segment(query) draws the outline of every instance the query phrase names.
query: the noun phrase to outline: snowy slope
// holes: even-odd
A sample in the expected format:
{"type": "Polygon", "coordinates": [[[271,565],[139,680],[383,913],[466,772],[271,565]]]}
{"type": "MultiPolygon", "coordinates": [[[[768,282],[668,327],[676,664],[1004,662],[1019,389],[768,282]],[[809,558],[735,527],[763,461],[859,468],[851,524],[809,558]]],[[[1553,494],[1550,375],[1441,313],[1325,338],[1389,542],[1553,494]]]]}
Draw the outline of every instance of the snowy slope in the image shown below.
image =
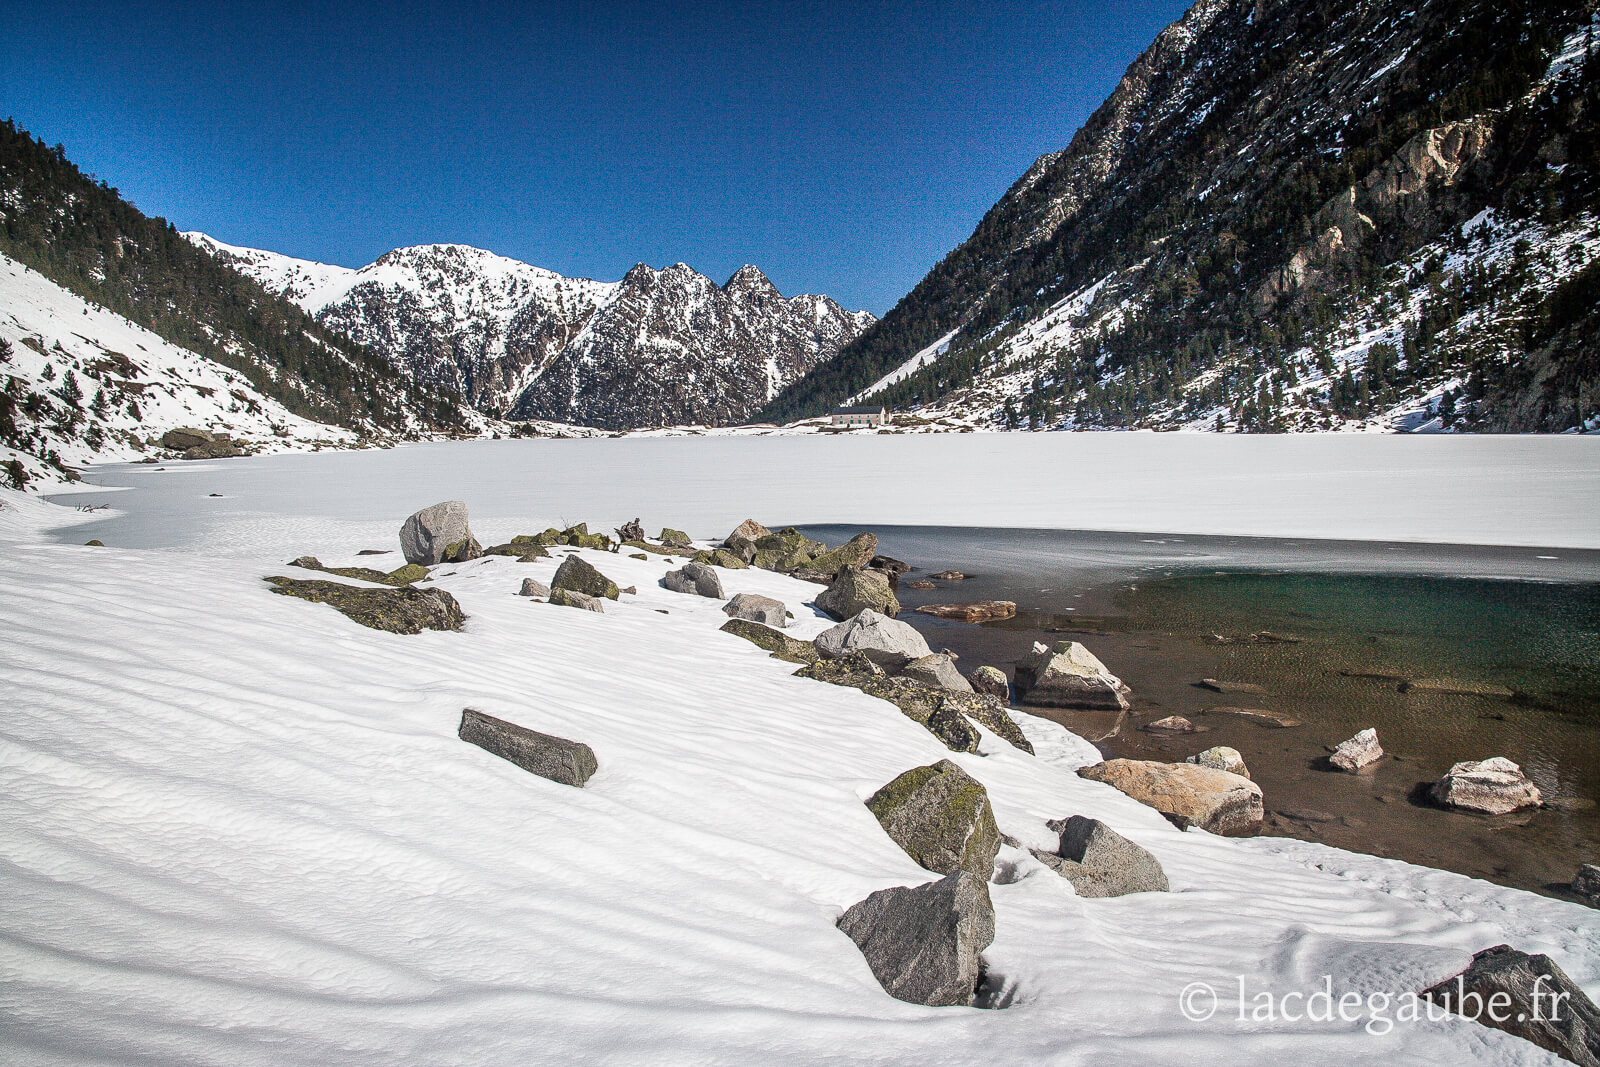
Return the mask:
{"type": "MultiPolygon", "coordinates": [[[[585,552],[607,574],[642,591],[596,616],[515,597],[522,577],[550,578],[556,560],[526,565],[498,556],[455,567],[439,578],[471,616],[465,632],[402,637],[363,629],[327,608],[270,594],[259,576],[287,570],[279,558],[217,560],[188,554],[44,545],[19,522],[0,553],[0,670],[9,706],[0,726],[0,895],[0,1058],[10,1062],[375,1063],[1181,1063],[1398,1062],[1557,1063],[1522,1041],[1453,1017],[1368,1031],[1357,1022],[1238,1023],[1237,976],[1257,988],[1405,991],[1455,972],[1471,951],[1503,941],[1550,954],[1592,994],[1600,991],[1600,920],[1592,910],[1426,869],[1282,839],[1231,840],[1177,831],[1149,809],[1071,772],[1094,752],[1059,726],[1020,715],[1037,758],[986,735],[980,755],[954,755],[885,703],[809,680],[717,628],[720,603],[657,588],[665,563],[585,552]],[[833,920],[875,889],[930,880],[880,829],[861,800],[901,770],[951,757],[988,786],[1003,831],[1040,846],[1047,819],[1078,812],[1100,817],[1159,856],[1175,892],[1090,901],[1016,848],[1002,852],[989,970],[1005,988],[1008,1009],[924,1008],[889,999],[833,920]],[[453,736],[464,706],[592,744],[602,770],[582,791],[537,779],[453,736]],[[1195,980],[1217,988],[1222,1010],[1208,1022],[1185,1022],[1176,999],[1195,980]]],[[[723,572],[726,589],[784,597],[806,636],[826,625],[803,607],[816,588],[762,571],[723,572]]]]}
{"type": "Polygon", "coordinates": [[[263,451],[354,441],[354,433],[297,417],[277,401],[261,395],[242,374],[174,345],[116,314],[66,290],[35,271],[0,254],[0,338],[11,344],[10,362],[0,367],[0,379],[18,405],[16,435],[0,442],[0,465],[16,458],[29,473],[30,480],[56,481],[62,473],[39,458],[52,453],[69,468],[93,461],[138,459],[173,426],[192,426],[227,432],[263,451]],[[61,395],[70,372],[82,397],[73,405],[61,395]],[[36,414],[29,415],[28,395],[37,397],[36,414]]]}

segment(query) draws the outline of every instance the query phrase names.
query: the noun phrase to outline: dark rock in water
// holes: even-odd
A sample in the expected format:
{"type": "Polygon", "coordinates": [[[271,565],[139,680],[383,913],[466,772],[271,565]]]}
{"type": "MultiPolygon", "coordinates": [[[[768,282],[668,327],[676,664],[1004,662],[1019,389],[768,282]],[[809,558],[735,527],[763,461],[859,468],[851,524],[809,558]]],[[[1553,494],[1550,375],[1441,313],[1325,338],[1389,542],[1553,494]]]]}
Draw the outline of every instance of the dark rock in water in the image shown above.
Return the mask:
{"type": "Polygon", "coordinates": [[[926,605],[916,608],[917,612],[941,618],[978,624],[1012,618],[1016,613],[1016,603],[1008,601],[980,601],[974,602],[926,605]]]}
{"type": "Polygon", "coordinates": [[[1019,701],[1024,705],[1094,710],[1125,710],[1129,708],[1126,686],[1115,676],[1084,645],[1071,641],[1061,641],[1050,647],[1036,641],[1030,653],[1018,662],[1015,679],[1019,701]]]}
{"type": "Polygon", "coordinates": [[[885,576],[875,572],[858,570],[846,567],[838,571],[829,587],[817,596],[814,602],[817,607],[836,620],[848,619],[867,609],[892,617],[899,613],[900,606],[885,576]]]}
{"type": "Polygon", "coordinates": [[[723,607],[723,612],[732,618],[755,622],[777,629],[786,628],[788,623],[788,613],[784,603],[775,599],[750,593],[740,593],[733,596],[723,607]]]}
{"type": "Polygon", "coordinates": [[[662,586],[674,592],[719,599],[725,596],[719,575],[712,567],[702,563],[691,562],[676,570],[667,572],[660,581],[662,586]]]}
{"type": "Polygon", "coordinates": [[[428,567],[446,561],[458,562],[481,555],[481,550],[469,527],[467,505],[460,501],[446,501],[412,514],[405,522],[400,531],[401,546],[407,562],[428,567]]]}
{"type": "Polygon", "coordinates": [[[470,708],[464,710],[458,732],[459,737],[536,775],[564,785],[581,787],[599,768],[592,748],[585,744],[531,730],[482,713],[470,708]]]}
{"type": "Polygon", "coordinates": [[[972,692],[972,687],[960,673],[949,655],[936,653],[910,661],[901,670],[901,676],[932,686],[959,692],[972,692]]]}
{"type": "Polygon", "coordinates": [[[918,591],[931,591],[936,589],[937,585],[932,581],[924,579],[919,579],[906,583],[906,588],[918,591]]]}
{"type": "Polygon", "coordinates": [[[1054,854],[1034,851],[1034,855],[1072,883],[1078,896],[1094,898],[1112,897],[1141,892],[1169,891],[1170,886],[1161,864],[1149,851],[1123,837],[1101,821],[1083,816],[1073,816],[1068,819],[1051,821],[1046,825],[1060,835],[1058,851],[1054,854]]]}
{"type": "Polygon", "coordinates": [[[205,429],[190,427],[178,427],[166,431],[160,439],[161,447],[181,452],[211,443],[216,439],[211,432],[205,429]]]}
{"type": "Polygon", "coordinates": [[[604,613],[603,599],[574,590],[562,588],[556,588],[549,594],[548,602],[553,605],[577,608],[597,613],[604,613]]]}
{"type": "Polygon", "coordinates": [[[960,581],[965,580],[967,576],[962,572],[955,570],[946,570],[929,575],[932,579],[946,581],[960,581]]]}
{"type": "Polygon", "coordinates": [[[1266,644],[1296,644],[1303,643],[1304,639],[1297,636],[1279,634],[1269,631],[1260,631],[1250,635],[1250,640],[1255,643],[1266,644]]]}
{"type": "Polygon", "coordinates": [[[527,597],[541,597],[548,598],[551,594],[550,587],[532,578],[525,578],[519,591],[519,595],[527,597]]]}
{"type": "Polygon", "coordinates": [[[1269,728],[1292,728],[1302,726],[1301,721],[1270,710],[1229,706],[1220,706],[1206,709],[1203,714],[1219,714],[1230,715],[1242,718],[1258,726],[1269,728]]]}
{"type": "Polygon", "coordinates": [[[1202,687],[1219,693],[1230,694],[1265,694],[1266,690],[1258,684],[1209,678],[1204,678],[1197,684],[1202,687]]]}
{"type": "Polygon", "coordinates": [[[1235,774],[1187,763],[1174,764],[1126,759],[1115,759],[1079,768],[1079,777],[1107,783],[1125,794],[1152,807],[1182,830],[1193,826],[1224,836],[1247,836],[1258,832],[1264,817],[1261,789],[1252,781],[1235,774]]]}
{"type": "Polygon", "coordinates": [[[719,629],[725,632],[741,637],[769,652],[776,658],[800,664],[816,663],[820,655],[810,642],[798,640],[760,623],[740,618],[732,618],[719,629]]]}
{"type": "Polygon", "coordinates": [[[1421,996],[1457,1014],[1524,1039],[1563,1058],[1586,1067],[1600,1067],[1600,1010],[1554,961],[1544,954],[1529,955],[1503,944],[1476,953],[1467,970],[1421,992],[1421,996]]]}
{"type": "Polygon", "coordinates": [[[966,676],[968,683],[975,692],[994,696],[1009,704],[1010,698],[1010,686],[1008,678],[1003,671],[996,667],[985,665],[977,668],[966,676]]]}
{"type": "Polygon", "coordinates": [[[856,943],[876,979],[888,994],[903,1001],[932,1006],[969,1005],[980,979],[981,953],[994,938],[994,913],[985,880],[963,871],[919,887],[896,887],[875,892],[846,911],[838,921],[838,928],[856,943]]]}
{"type": "Polygon", "coordinates": [[[878,571],[886,575],[889,579],[892,585],[897,583],[900,577],[909,572],[911,566],[903,561],[879,554],[872,557],[865,565],[866,569],[878,571]]]}
{"type": "Polygon", "coordinates": [[[686,549],[692,547],[692,542],[688,535],[683,531],[670,528],[663,528],[657,540],[666,546],[679,549],[686,549]]]}
{"type": "Polygon", "coordinates": [[[465,618],[460,606],[449,593],[438,589],[417,589],[408,585],[399,588],[377,589],[353,586],[322,580],[303,580],[274,575],[265,579],[274,586],[274,592],[332,606],[355,622],[374,629],[400,634],[418,634],[424,629],[460,631],[465,618]]]}
{"type": "Polygon", "coordinates": [[[552,591],[567,590],[593,597],[617,600],[620,594],[617,584],[606,577],[590,564],[575,553],[566,557],[558,568],[551,584],[552,591]]]}
{"type": "Polygon", "coordinates": [[[638,517],[630,522],[624,524],[615,530],[618,542],[637,541],[642,541],[647,537],[638,517]]]}
{"type": "Polygon", "coordinates": [[[963,870],[988,881],[1001,841],[985,786],[947,759],[906,771],[878,790],[865,802],[886,832],[918,864],[941,875],[963,870]]]}

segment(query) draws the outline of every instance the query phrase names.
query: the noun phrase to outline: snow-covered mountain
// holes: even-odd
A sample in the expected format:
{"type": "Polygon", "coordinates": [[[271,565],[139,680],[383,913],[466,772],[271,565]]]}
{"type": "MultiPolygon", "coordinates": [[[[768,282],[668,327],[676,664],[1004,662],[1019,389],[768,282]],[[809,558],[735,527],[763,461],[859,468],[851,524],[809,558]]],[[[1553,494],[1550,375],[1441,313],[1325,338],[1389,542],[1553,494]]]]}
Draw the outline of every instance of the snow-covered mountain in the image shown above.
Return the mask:
{"type": "Polygon", "coordinates": [[[1041,156],[948,256],[874,328],[775,400],[763,416],[787,421],[855,396],[998,426],[1280,430],[1449,428],[1553,431],[1600,426],[1600,299],[1600,28],[1593,0],[1503,3],[1486,0],[1202,0],[1158,36],[1066,148],[1041,156]]]}
{"type": "Polygon", "coordinates": [[[322,323],[386,355],[421,381],[459,393],[480,412],[507,419],[542,418],[619,429],[686,423],[739,422],[813,367],[830,358],[875,320],[867,312],[847,312],[826,296],[784,297],[759,269],[745,265],[722,286],[681,263],[659,271],[639,263],[617,283],[575,279],[461,244],[429,245],[395,250],[356,270],[223,244],[199,232],[186,237],[274,292],[293,300],[322,323]]]}

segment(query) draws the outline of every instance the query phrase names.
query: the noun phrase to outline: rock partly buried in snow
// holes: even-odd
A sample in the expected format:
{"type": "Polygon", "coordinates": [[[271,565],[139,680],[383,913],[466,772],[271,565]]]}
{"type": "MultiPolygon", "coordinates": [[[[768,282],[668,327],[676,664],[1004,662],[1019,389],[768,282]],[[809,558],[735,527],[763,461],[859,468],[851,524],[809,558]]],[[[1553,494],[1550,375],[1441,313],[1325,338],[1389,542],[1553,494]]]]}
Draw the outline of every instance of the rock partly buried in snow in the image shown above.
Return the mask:
{"type": "Polygon", "coordinates": [[[407,564],[389,573],[366,567],[326,567],[314,556],[304,556],[291,561],[290,565],[297,567],[385,585],[398,586],[410,585],[427,577],[428,573],[425,567],[414,564],[407,564]]]}
{"type": "Polygon", "coordinates": [[[913,660],[904,666],[901,671],[902,676],[937,687],[959,692],[973,692],[970,683],[962,676],[949,655],[936,653],[913,660]]]}
{"type": "Polygon", "coordinates": [[[428,567],[443,562],[460,562],[481,556],[482,550],[469,528],[467,504],[460,501],[447,501],[426,508],[410,516],[400,530],[401,547],[407,562],[428,567]]]}
{"type": "Polygon", "coordinates": [[[1016,603],[1008,601],[977,601],[958,603],[926,605],[916,608],[917,612],[941,618],[977,624],[1011,618],[1016,615],[1016,603]]]}
{"type": "Polygon", "coordinates": [[[1103,782],[1161,812],[1170,822],[1182,829],[1195,827],[1226,836],[1247,836],[1258,832],[1264,815],[1261,789],[1252,781],[1238,775],[1193,764],[1175,764],[1124,759],[1114,759],[1080,768],[1078,774],[1083,778],[1103,782]]]}
{"type": "Polygon", "coordinates": [[[1592,907],[1600,907],[1600,866],[1588,863],[1580,865],[1571,885],[1572,890],[1581,897],[1592,907]]]}
{"type": "Polygon", "coordinates": [[[273,585],[274,592],[332,606],[357,623],[375,629],[399,634],[414,635],[425,629],[448,631],[460,630],[465,617],[457,601],[447,592],[437,589],[420,589],[410,586],[394,588],[368,588],[321,580],[303,580],[279,576],[264,579],[273,585]]]}
{"type": "Polygon", "coordinates": [[[180,452],[212,443],[215,439],[214,435],[208,430],[192,427],[176,427],[165,432],[160,439],[162,447],[180,452]]]}
{"type": "Polygon", "coordinates": [[[985,787],[948,759],[935,764],[911,769],[879,789],[866,803],[887,834],[922,867],[946,875],[963,869],[987,881],[1001,842],[985,787]]]}
{"type": "Polygon", "coordinates": [[[1144,729],[1151,732],[1164,733],[1192,733],[1196,731],[1195,725],[1185,717],[1173,715],[1157,720],[1145,725],[1144,729]]]}
{"type": "Polygon", "coordinates": [[[1064,820],[1054,820],[1046,825],[1059,835],[1059,846],[1055,854],[1033,850],[1034,855],[1072,883],[1078,896],[1100,898],[1143,892],[1169,891],[1170,886],[1161,864],[1149,851],[1123,837],[1101,821],[1083,816],[1074,816],[1064,820]]]}
{"type": "Polygon", "coordinates": [[[784,603],[775,599],[750,593],[740,593],[733,596],[722,608],[723,612],[732,618],[756,622],[772,628],[781,629],[787,626],[787,609],[784,603]]]}
{"type": "Polygon", "coordinates": [[[603,598],[589,595],[575,590],[563,588],[554,588],[548,596],[548,602],[553,605],[577,608],[597,613],[604,613],[603,598]]]}
{"type": "Polygon", "coordinates": [[[1126,696],[1127,687],[1080,643],[1062,640],[1052,647],[1036,642],[1030,654],[1018,662],[1015,679],[1019,702],[1025,705],[1095,710],[1126,710],[1130,706],[1126,696]]]}
{"type": "Polygon", "coordinates": [[[519,595],[527,597],[539,597],[548,598],[551,594],[550,587],[532,578],[525,578],[519,591],[519,595]]]}
{"type": "Polygon", "coordinates": [[[581,557],[574,554],[566,557],[558,568],[551,583],[551,590],[556,591],[566,590],[592,597],[616,600],[620,597],[620,590],[616,583],[607,578],[581,557]]]}
{"type": "Polygon", "coordinates": [[[671,591],[717,599],[721,599],[725,596],[718,573],[711,567],[703,563],[690,562],[677,570],[667,572],[661,580],[661,584],[671,591]]]}
{"type": "Polygon", "coordinates": [[[1226,746],[1215,746],[1196,755],[1187,757],[1185,762],[1238,775],[1248,779],[1252,777],[1243,757],[1236,749],[1226,746]]]}
{"type": "Polygon", "coordinates": [[[747,540],[753,544],[763,538],[771,535],[772,531],[753,519],[746,519],[728,535],[723,544],[730,546],[737,539],[747,540]]]}
{"type": "Polygon", "coordinates": [[[952,751],[976,752],[981,739],[980,735],[958,707],[959,701],[980,699],[974,695],[951,693],[933,688],[908,679],[888,677],[880,666],[860,653],[851,653],[841,658],[820,660],[797,671],[796,675],[842,686],[856,688],[869,695],[888,701],[906,716],[926,729],[952,751]]]}
{"type": "Polygon", "coordinates": [[[1465,761],[1455,764],[1432,788],[1431,795],[1435,802],[1448,807],[1488,814],[1501,814],[1541,804],[1541,791],[1524,775],[1518,765],[1502,756],[1482,761],[1465,761]]]}
{"type": "Polygon", "coordinates": [[[469,708],[464,710],[458,732],[459,737],[536,775],[568,786],[581,787],[598,769],[597,759],[589,745],[527,729],[469,708]]]}
{"type": "Polygon", "coordinates": [[[1010,687],[1008,678],[1003,671],[996,667],[985,665],[977,668],[966,676],[969,686],[976,692],[993,696],[1005,703],[1010,704],[1010,687]]]}
{"type": "Polygon", "coordinates": [[[820,655],[812,643],[796,639],[757,622],[733,617],[721,627],[722,631],[744,638],[759,647],[772,653],[773,657],[795,663],[810,664],[817,662],[820,655]]]}
{"type": "Polygon", "coordinates": [[[900,606],[887,578],[879,573],[846,567],[838,571],[829,587],[817,596],[814,602],[817,607],[836,620],[849,619],[868,609],[892,617],[899,613],[900,606]]]}
{"type": "Polygon", "coordinates": [[[1453,1012],[1524,1039],[1574,1063],[1600,1067],[1600,1010],[1572,980],[1546,954],[1529,955],[1503,944],[1476,953],[1467,970],[1421,992],[1421,996],[1453,1012]]]}
{"type": "Polygon", "coordinates": [[[994,939],[994,912],[985,880],[963,871],[919,887],[896,887],[876,892],[849,908],[836,924],[857,945],[873,974],[885,991],[901,1001],[932,1006],[969,1005],[980,979],[981,953],[994,939]]]}
{"type": "Polygon", "coordinates": [[[1366,728],[1337,746],[1329,757],[1330,764],[1336,768],[1350,773],[1354,773],[1383,757],[1383,752],[1374,728],[1366,728]]]}
{"type": "Polygon", "coordinates": [[[843,622],[817,635],[813,640],[815,647],[824,657],[837,658],[857,652],[886,668],[897,670],[914,660],[930,655],[931,651],[922,635],[909,625],[887,617],[872,609],[865,609],[843,622]]]}

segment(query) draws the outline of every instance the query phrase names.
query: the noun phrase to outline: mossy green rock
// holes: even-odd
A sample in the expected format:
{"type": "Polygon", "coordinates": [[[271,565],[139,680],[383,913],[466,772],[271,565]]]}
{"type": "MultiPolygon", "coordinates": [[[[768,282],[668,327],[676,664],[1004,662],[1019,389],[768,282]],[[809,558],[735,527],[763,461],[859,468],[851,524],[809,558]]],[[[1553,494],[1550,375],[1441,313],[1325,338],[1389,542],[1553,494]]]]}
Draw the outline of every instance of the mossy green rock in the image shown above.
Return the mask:
{"type": "Polygon", "coordinates": [[[690,538],[685,532],[669,528],[663,528],[658,539],[665,546],[681,549],[691,547],[692,543],[690,538]]]}
{"type": "Polygon", "coordinates": [[[620,594],[620,587],[579,556],[569,555],[563,560],[551,583],[552,592],[568,590],[594,597],[617,600],[620,594]]]}
{"type": "Polygon", "coordinates": [[[543,558],[548,558],[549,554],[545,549],[531,538],[515,539],[508,543],[489,547],[482,551],[485,556],[494,555],[515,557],[524,562],[529,562],[543,558]]]}
{"type": "Polygon", "coordinates": [[[893,779],[865,802],[888,834],[916,863],[933,872],[949,875],[962,870],[988,881],[1002,840],[984,786],[948,759],[932,765],[915,768],[893,779]]]}
{"type": "Polygon", "coordinates": [[[272,584],[276,593],[330,605],[357,623],[374,629],[400,634],[418,634],[424,629],[456,631],[461,629],[465,616],[456,600],[447,592],[437,589],[418,589],[412,586],[384,589],[365,588],[320,580],[302,580],[273,575],[264,580],[272,584]]]}
{"type": "Polygon", "coordinates": [[[875,535],[868,531],[855,536],[848,542],[840,547],[813,557],[807,565],[807,569],[828,573],[835,573],[842,567],[861,568],[870,562],[876,554],[878,541],[875,535]]]}
{"type": "Polygon", "coordinates": [[[441,562],[448,563],[460,563],[480,558],[484,555],[484,551],[475,538],[470,535],[462,539],[446,545],[441,555],[441,562]]]}
{"type": "Polygon", "coordinates": [[[863,610],[870,609],[892,618],[898,614],[900,605],[887,578],[879,572],[846,567],[839,570],[832,584],[815,598],[814,604],[834,619],[842,621],[852,618],[863,610]]]}
{"type": "Polygon", "coordinates": [[[749,565],[741,558],[728,550],[719,548],[715,550],[697,552],[692,558],[692,562],[701,563],[731,569],[747,569],[749,565]]]}
{"type": "Polygon", "coordinates": [[[397,585],[408,585],[420,581],[429,575],[426,568],[416,564],[407,564],[387,574],[386,579],[388,584],[397,585]]]}
{"type": "Polygon", "coordinates": [[[731,619],[720,628],[724,632],[741,637],[769,652],[776,658],[795,663],[810,664],[818,661],[820,655],[811,643],[793,638],[777,630],[758,623],[742,619],[731,619]]]}
{"type": "Polygon", "coordinates": [[[622,546],[634,549],[640,552],[650,553],[665,556],[680,554],[671,548],[660,545],[654,545],[645,541],[635,540],[622,541],[622,546]]]}
{"type": "Polygon", "coordinates": [[[589,531],[586,523],[580,523],[567,528],[560,533],[565,537],[588,535],[589,531]]]}
{"type": "Polygon", "coordinates": [[[609,550],[612,542],[607,535],[601,534],[575,533],[564,535],[563,543],[576,547],[599,550],[609,550]]]}
{"type": "Polygon", "coordinates": [[[800,676],[857,689],[891,703],[905,715],[928,730],[952,751],[976,752],[981,736],[963,714],[961,701],[947,698],[969,696],[931,687],[910,679],[887,676],[883,669],[860,653],[856,652],[840,658],[819,660],[795,673],[800,676]]]}

